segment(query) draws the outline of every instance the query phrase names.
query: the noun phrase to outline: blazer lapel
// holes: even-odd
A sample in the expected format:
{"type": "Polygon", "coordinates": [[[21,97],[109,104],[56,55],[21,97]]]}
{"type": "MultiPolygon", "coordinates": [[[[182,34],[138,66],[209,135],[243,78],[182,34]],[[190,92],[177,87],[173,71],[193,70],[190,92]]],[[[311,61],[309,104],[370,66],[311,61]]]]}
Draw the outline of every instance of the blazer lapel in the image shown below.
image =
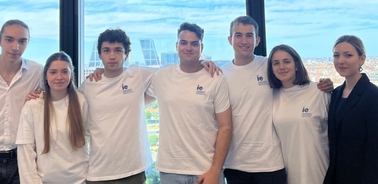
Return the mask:
{"type": "MultiPolygon", "coordinates": [[[[369,80],[366,75],[366,74],[363,73],[362,76],[357,83],[351,92],[348,97],[342,105],[340,109],[339,113],[336,113],[336,120],[338,126],[339,124],[339,123],[343,118],[355,104],[359,101],[360,97],[364,90],[366,86],[369,82],[369,80]]],[[[341,93],[337,95],[339,100],[341,97],[344,87],[338,92],[341,93]]]]}

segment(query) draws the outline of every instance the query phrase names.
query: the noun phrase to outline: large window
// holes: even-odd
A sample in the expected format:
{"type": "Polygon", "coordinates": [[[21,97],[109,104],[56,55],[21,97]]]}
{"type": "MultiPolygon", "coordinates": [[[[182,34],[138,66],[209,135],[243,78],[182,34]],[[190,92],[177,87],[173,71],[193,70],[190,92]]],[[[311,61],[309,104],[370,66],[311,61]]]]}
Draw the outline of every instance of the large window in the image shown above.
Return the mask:
{"type": "Polygon", "coordinates": [[[16,0],[10,1],[4,0],[0,0],[0,10],[1,8],[0,24],[3,25],[7,20],[14,19],[19,19],[25,22],[29,26],[31,39],[29,44],[23,55],[24,58],[30,59],[35,61],[44,65],[47,58],[53,53],[59,51],[59,0],[46,0],[36,3],[35,1],[27,0],[16,0]]]}
{"type": "MultiPolygon", "coordinates": [[[[163,65],[179,62],[175,47],[175,43],[177,38],[177,30],[180,24],[184,22],[195,23],[205,29],[203,58],[215,61],[218,65],[222,65],[233,59],[233,51],[227,40],[230,22],[236,17],[242,15],[246,15],[246,4],[244,0],[228,1],[230,0],[185,0],[149,1],[145,0],[139,1],[118,1],[84,0],[84,60],[82,64],[84,68],[80,74],[82,77],[93,71],[97,67],[103,67],[102,63],[98,57],[96,46],[96,42],[99,34],[108,28],[120,28],[126,31],[130,38],[132,43],[131,48],[132,50],[127,61],[126,66],[132,64],[153,67],[159,67],[163,65]]],[[[158,146],[159,119],[158,112],[158,105],[156,102],[146,108],[146,121],[153,158],[155,159],[158,146]]],[[[158,173],[152,169],[147,171],[148,175],[147,183],[158,183],[158,173]]]]}
{"type": "Polygon", "coordinates": [[[376,35],[378,34],[378,13],[376,9],[378,6],[378,1],[351,1],[347,0],[333,1],[298,0],[280,1],[275,0],[273,1],[265,1],[266,5],[265,13],[266,20],[267,52],[269,53],[271,48],[279,44],[287,44],[296,49],[303,59],[313,81],[323,77],[330,77],[336,85],[341,84],[344,80],[336,71],[333,66],[332,49],[334,43],[339,36],[347,34],[355,35],[361,38],[365,45],[367,53],[367,60],[363,66],[364,72],[366,72],[373,83],[378,84],[378,74],[377,70],[378,60],[378,52],[377,48],[378,38],[376,35]]]}

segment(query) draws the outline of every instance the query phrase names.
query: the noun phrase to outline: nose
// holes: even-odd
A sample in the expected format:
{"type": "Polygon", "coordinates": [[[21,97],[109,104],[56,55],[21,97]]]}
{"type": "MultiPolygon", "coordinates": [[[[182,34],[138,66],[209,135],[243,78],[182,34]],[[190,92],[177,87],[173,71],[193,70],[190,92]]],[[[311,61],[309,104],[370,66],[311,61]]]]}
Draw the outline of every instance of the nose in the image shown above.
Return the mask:
{"type": "Polygon", "coordinates": [[[341,55],[340,57],[336,59],[338,63],[345,63],[346,57],[345,57],[341,55]]]}
{"type": "Polygon", "coordinates": [[[63,77],[62,76],[62,72],[58,72],[57,77],[57,79],[62,79],[63,77]]]}
{"type": "Polygon", "coordinates": [[[114,51],[111,51],[110,54],[110,59],[115,59],[115,55],[116,55],[114,51]]]}
{"type": "Polygon", "coordinates": [[[191,51],[193,49],[191,44],[187,44],[185,48],[186,51],[191,51]]]}
{"type": "Polygon", "coordinates": [[[17,41],[14,41],[13,45],[12,43],[12,49],[15,50],[19,50],[20,45],[19,44],[17,41]]]}
{"type": "Polygon", "coordinates": [[[284,64],[283,63],[279,63],[279,68],[282,69],[284,68],[284,64]]]}
{"type": "Polygon", "coordinates": [[[247,43],[247,38],[244,34],[244,36],[242,36],[242,43],[247,43]]]}

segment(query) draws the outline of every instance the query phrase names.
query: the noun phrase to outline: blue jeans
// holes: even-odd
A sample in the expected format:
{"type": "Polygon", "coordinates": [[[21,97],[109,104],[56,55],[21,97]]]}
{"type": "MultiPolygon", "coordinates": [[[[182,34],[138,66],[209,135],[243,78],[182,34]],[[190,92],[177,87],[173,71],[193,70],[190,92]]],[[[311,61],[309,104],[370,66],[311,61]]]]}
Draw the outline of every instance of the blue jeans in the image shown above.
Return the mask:
{"type": "Polygon", "coordinates": [[[18,167],[17,158],[0,158],[0,183],[3,184],[18,184],[20,183],[19,178],[18,167]]]}
{"type": "MultiPolygon", "coordinates": [[[[195,184],[196,182],[200,176],[201,175],[193,175],[177,174],[160,172],[160,178],[161,184],[195,184]]],[[[225,182],[223,172],[220,173],[219,184],[225,184],[225,182]]]]}

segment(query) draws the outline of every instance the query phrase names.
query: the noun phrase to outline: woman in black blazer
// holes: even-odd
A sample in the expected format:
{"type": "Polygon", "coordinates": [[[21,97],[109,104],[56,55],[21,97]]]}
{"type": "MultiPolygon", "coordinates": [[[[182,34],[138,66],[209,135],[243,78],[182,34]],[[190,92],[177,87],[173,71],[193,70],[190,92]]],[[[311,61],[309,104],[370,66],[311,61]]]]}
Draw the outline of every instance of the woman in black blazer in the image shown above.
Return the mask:
{"type": "Polygon", "coordinates": [[[377,86],[371,83],[365,73],[360,73],[366,58],[365,49],[362,42],[357,36],[345,35],[339,38],[334,45],[333,51],[334,65],[338,73],[345,78],[345,82],[333,91],[329,108],[328,124],[328,128],[330,151],[330,164],[324,182],[326,184],[378,184],[378,90],[377,86]]]}

